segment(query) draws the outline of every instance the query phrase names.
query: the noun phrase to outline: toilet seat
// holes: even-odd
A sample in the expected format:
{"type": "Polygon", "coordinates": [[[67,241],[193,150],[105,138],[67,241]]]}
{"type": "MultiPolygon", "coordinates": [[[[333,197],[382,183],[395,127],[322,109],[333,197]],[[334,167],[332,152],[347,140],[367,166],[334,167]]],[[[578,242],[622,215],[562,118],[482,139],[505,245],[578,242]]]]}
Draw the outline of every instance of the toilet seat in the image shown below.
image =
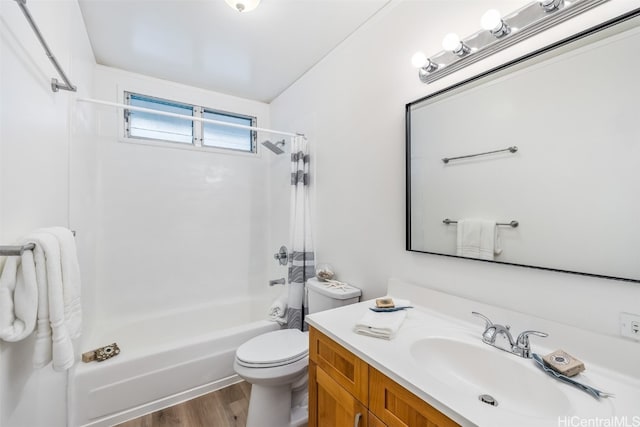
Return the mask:
{"type": "Polygon", "coordinates": [[[284,329],[267,333],[253,338],[240,346],[236,352],[236,361],[239,365],[250,368],[267,368],[283,366],[297,362],[308,357],[308,334],[296,329],[284,329]]]}

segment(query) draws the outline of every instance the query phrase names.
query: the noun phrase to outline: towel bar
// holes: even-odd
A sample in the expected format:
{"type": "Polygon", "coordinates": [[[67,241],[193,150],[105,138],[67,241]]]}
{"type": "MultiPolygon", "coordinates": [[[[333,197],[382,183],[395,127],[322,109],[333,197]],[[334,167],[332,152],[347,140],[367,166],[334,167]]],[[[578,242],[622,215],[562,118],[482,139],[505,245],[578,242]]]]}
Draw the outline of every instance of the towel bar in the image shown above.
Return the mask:
{"type": "MultiPolygon", "coordinates": [[[[29,243],[24,245],[8,245],[0,246],[0,256],[21,256],[25,251],[32,250],[36,247],[34,243],[29,243]]],[[[72,232],[75,237],[76,232],[72,230],[72,232]]]]}
{"type": "Polygon", "coordinates": [[[24,252],[28,250],[33,250],[36,244],[30,243],[25,245],[19,246],[14,245],[12,246],[0,246],[0,256],[21,256],[24,252]]]}
{"type": "Polygon", "coordinates": [[[511,153],[514,153],[518,151],[518,147],[516,146],[512,146],[504,149],[490,151],[479,153],[473,154],[454,157],[444,158],[442,159],[443,163],[448,164],[450,161],[455,160],[468,158],[480,156],[497,153],[508,151],[511,153]]]}
{"type": "MultiPolygon", "coordinates": [[[[508,223],[496,223],[496,225],[501,226],[509,226],[515,228],[519,226],[519,222],[515,220],[513,220],[508,223]]],[[[447,225],[451,224],[455,224],[459,221],[453,220],[451,220],[447,218],[443,220],[443,223],[447,225]]]]}

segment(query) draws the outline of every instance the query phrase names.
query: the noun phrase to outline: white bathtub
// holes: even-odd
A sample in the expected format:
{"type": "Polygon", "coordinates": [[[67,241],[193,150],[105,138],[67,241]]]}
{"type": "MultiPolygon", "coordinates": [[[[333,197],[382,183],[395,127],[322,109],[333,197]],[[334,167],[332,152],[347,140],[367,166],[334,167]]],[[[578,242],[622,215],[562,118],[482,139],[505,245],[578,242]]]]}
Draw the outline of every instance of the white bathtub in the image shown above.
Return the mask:
{"type": "Polygon", "coordinates": [[[118,356],[103,362],[79,363],[69,375],[68,405],[69,426],[110,426],[189,399],[226,386],[239,380],[233,370],[233,361],[236,348],[252,337],[279,328],[277,324],[264,319],[270,300],[266,298],[239,298],[232,301],[193,308],[187,311],[178,311],[151,318],[114,322],[91,335],[86,350],[116,342],[122,351],[118,356]]]}

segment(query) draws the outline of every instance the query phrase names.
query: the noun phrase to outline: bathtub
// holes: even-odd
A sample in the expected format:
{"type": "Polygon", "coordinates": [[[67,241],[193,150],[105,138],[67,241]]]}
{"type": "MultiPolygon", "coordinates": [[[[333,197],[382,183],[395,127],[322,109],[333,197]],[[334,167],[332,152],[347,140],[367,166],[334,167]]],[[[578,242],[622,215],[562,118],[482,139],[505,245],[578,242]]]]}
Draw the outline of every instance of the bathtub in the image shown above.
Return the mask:
{"type": "Polygon", "coordinates": [[[265,320],[270,298],[250,298],[246,297],[150,317],[107,322],[107,326],[93,333],[84,348],[91,349],[116,342],[122,351],[119,355],[103,362],[78,363],[69,375],[68,400],[68,425],[72,427],[85,426],[110,426],[179,403],[239,381],[233,369],[233,360],[237,347],[252,337],[279,328],[278,324],[265,320]]]}

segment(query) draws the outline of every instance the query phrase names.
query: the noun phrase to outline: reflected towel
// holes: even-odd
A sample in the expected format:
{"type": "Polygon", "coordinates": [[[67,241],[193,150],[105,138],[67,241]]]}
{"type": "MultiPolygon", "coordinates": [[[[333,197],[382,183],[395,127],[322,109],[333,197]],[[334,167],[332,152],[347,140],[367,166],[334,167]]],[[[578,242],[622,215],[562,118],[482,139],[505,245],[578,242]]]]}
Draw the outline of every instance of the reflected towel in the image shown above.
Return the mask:
{"type": "Polygon", "coordinates": [[[488,260],[493,260],[495,255],[499,255],[502,251],[499,238],[498,231],[495,221],[479,219],[463,219],[458,221],[457,228],[457,249],[456,254],[460,256],[488,260]]]}
{"type": "MultiPolygon", "coordinates": [[[[402,325],[407,315],[407,311],[403,310],[391,312],[374,312],[368,309],[363,317],[356,322],[354,329],[355,332],[360,334],[389,340],[393,338],[402,325]]],[[[394,299],[394,306],[409,306],[411,301],[405,300],[394,299]]],[[[372,306],[375,307],[375,301],[372,306]]]]}

